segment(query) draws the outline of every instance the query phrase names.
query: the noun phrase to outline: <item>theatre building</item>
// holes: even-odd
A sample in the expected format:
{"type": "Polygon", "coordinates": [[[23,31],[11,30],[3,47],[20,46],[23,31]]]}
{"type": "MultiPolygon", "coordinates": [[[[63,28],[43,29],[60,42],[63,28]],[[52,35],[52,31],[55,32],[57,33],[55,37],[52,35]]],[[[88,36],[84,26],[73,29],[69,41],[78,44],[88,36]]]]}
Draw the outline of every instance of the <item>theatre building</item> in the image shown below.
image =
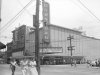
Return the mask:
{"type": "MultiPolygon", "coordinates": [[[[84,61],[84,58],[89,59],[95,59],[100,58],[100,39],[98,39],[91,37],[83,35],[82,36],[82,32],[80,31],[75,30],[71,29],[58,26],[50,24],[51,25],[46,25],[46,26],[39,29],[39,43],[40,51],[41,63],[44,64],[63,64],[70,63],[70,62],[72,58],[78,61],[76,62],[79,63],[82,61],[84,61]],[[72,46],[72,49],[71,48],[70,46],[72,46]],[[72,50],[72,54],[71,51],[71,49],[72,50]]],[[[33,29],[31,32],[29,27],[26,31],[25,29],[25,34],[20,39],[24,38],[23,39],[23,41],[21,40],[20,46],[16,47],[13,48],[16,48],[14,51],[12,55],[16,56],[16,55],[20,56],[20,55],[33,55],[34,57],[35,53],[35,33],[33,29]],[[17,54],[21,54],[19,55],[17,54]],[[22,47],[21,45],[22,44],[22,47]]],[[[17,41],[14,42],[14,44],[17,44],[18,42],[18,38],[16,38],[17,41]]],[[[18,32],[22,35],[21,33],[23,33],[18,32]]],[[[14,45],[16,46],[18,45],[14,45]]]]}
{"type": "MultiPolygon", "coordinates": [[[[66,28],[54,25],[48,25],[48,26],[41,28],[40,27],[39,34],[39,41],[40,45],[39,43],[40,49],[40,56],[42,56],[41,60],[43,59],[48,65],[48,63],[51,64],[56,62],[56,63],[60,62],[61,63],[70,63],[69,61],[72,57],[76,60],[78,61],[78,60],[80,61],[84,59],[82,58],[91,59],[96,59],[100,57],[100,39],[97,39],[95,38],[82,35],[82,32],[71,29],[66,28]],[[70,44],[71,42],[72,50],[72,56],[71,55],[70,44]],[[68,39],[71,35],[72,38],[71,41],[68,39]],[[52,62],[49,62],[50,61],[52,62]]],[[[27,43],[26,44],[27,47],[26,48],[27,52],[31,53],[35,53],[35,32],[33,31],[29,33],[29,39],[27,43]]]]}

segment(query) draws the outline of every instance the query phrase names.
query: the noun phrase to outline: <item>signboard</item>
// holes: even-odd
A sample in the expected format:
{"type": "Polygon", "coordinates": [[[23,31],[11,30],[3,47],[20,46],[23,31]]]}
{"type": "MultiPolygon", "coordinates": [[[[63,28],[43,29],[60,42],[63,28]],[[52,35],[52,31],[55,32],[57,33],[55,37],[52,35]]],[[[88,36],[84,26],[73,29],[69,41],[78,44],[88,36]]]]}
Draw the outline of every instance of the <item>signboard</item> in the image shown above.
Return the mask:
{"type": "Polygon", "coordinates": [[[19,57],[22,56],[23,56],[23,51],[18,51],[20,52],[16,52],[12,53],[12,57],[18,57],[19,55],[19,57]]]}
{"type": "Polygon", "coordinates": [[[43,8],[43,13],[42,11],[43,15],[43,22],[46,22],[48,25],[50,22],[50,8],[49,3],[48,3],[43,0],[42,4],[43,8]]]}
{"type": "Polygon", "coordinates": [[[16,49],[17,47],[18,35],[18,28],[16,28],[13,32],[13,49],[16,49]]]}
{"type": "Polygon", "coordinates": [[[25,47],[25,41],[26,31],[26,27],[27,26],[23,25],[13,31],[13,49],[16,49],[17,51],[17,49],[25,47]]]}
{"type": "Polygon", "coordinates": [[[62,53],[63,51],[62,47],[50,47],[46,48],[40,48],[40,53],[62,53]]]}
{"type": "Polygon", "coordinates": [[[18,28],[16,28],[13,32],[12,30],[13,36],[13,44],[17,43],[15,42],[18,41],[18,28]]]}
{"type": "Polygon", "coordinates": [[[48,3],[43,0],[42,4],[43,8],[43,13],[42,11],[43,15],[43,42],[45,43],[49,43],[50,41],[50,31],[48,27],[48,24],[50,24],[50,10],[49,3],[48,3]]]}
{"type": "MultiPolygon", "coordinates": [[[[48,25],[45,25],[43,28],[43,42],[45,43],[49,43],[50,41],[50,31],[48,27],[48,25]]],[[[45,22],[45,24],[46,24],[46,23],[45,22]]]]}
{"type": "Polygon", "coordinates": [[[18,39],[17,44],[17,48],[21,48],[25,46],[25,42],[26,30],[26,26],[24,25],[18,28],[18,33],[17,37],[18,39]]]}

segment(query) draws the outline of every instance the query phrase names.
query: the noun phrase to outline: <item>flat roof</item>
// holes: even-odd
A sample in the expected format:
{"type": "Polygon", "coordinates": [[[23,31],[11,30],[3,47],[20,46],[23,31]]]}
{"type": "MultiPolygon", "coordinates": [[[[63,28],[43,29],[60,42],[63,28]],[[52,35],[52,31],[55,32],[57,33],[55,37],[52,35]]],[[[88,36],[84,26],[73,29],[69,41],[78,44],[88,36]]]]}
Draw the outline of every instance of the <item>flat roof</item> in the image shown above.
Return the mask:
{"type": "MultiPolygon", "coordinates": [[[[81,35],[81,36],[89,38],[96,40],[100,40],[100,39],[97,38],[84,35],[81,34],[83,32],[81,31],[76,30],[68,28],[67,28],[60,26],[52,24],[47,25],[50,26],[60,28],[72,31],[80,33],[81,35]]],[[[39,28],[40,31],[43,27],[40,27],[42,28],[39,28]]],[[[30,34],[34,32],[33,30],[31,33],[30,31],[30,34]]]]}
{"type": "Polygon", "coordinates": [[[51,26],[64,29],[69,30],[80,33],[83,33],[80,31],[76,30],[64,27],[52,24],[47,25],[50,26],[51,26]]]}
{"type": "Polygon", "coordinates": [[[80,35],[87,38],[90,38],[96,40],[100,40],[99,38],[92,37],[84,35],[80,35]]]}
{"type": "MultiPolygon", "coordinates": [[[[80,33],[83,33],[80,31],[76,30],[68,28],[67,28],[60,26],[52,24],[47,25],[50,26],[60,28],[72,31],[80,33]]],[[[39,28],[40,31],[43,27],[40,27],[42,28],[39,28]]],[[[31,33],[35,32],[33,31],[31,32],[29,33],[31,33]]]]}

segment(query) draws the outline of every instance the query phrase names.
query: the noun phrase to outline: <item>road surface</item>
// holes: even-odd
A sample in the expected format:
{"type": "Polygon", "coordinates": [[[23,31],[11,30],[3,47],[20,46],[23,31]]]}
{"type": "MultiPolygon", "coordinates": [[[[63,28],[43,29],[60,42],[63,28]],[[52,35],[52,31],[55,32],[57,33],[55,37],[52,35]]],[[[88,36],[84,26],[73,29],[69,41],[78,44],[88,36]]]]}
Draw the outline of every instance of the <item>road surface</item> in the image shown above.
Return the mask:
{"type": "MultiPolygon", "coordinates": [[[[93,67],[88,67],[85,65],[77,65],[77,67],[73,67],[75,66],[71,67],[70,65],[42,65],[41,68],[41,75],[100,75],[100,68],[95,67],[91,68],[93,67]]],[[[11,75],[11,71],[9,65],[5,64],[0,64],[0,75],[11,75]]],[[[18,66],[15,73],[15,75],[22,75],[21,70],[18,66]]]]}

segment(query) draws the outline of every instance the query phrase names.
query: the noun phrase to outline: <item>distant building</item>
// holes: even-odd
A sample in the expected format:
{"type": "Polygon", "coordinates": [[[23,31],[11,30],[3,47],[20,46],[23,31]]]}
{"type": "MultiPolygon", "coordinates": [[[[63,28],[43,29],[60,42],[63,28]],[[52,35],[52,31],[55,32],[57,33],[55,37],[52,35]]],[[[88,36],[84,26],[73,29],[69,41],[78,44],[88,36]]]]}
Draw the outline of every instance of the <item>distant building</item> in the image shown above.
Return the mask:
{"type": "Polygon", "coordinates": [[[28,42],[29,38],[29,33],[34,30],[33,29],[32,27],[25,26],[27,25],[23,25],[17,28],[13,31],[12,30],[13,36],[13,51],[12,55],[13,57],[26,55],[25,51],[26,53],[26,46],[27,48],[26,43],[28,42]]]}
{"type": "MultiPolygon", "coordinates": [[[[40,29],[40,34],[39,32],[40,40],[40,47],[45,47],[49,48],[50,46],[52,53],[53,54],[48,54],[48,55],[63,56],[70,56],[70,51],[68,51],[69,41],[68,39],[67,41],[67,36],[68,38],[70,34],[71,35],[75,38],[73,39],[72,40],[72,45],[76,47],[73,48],[76,50],[73,50],[73,56],[84,56],[89,59],[94,59],[99,58],[100,48],[100,39],[97,39],[95,38],[82,35],[82,32],[66,28],[58,26],[52,25],[48,25],[49,33],[49,39],[47,40],[51,40],[46,44],[45,42],[43,45],[44,39],[41,39],[44,37],[43,28],[40,29]],[[52,49],[53,48],[53,47],[60,48],[58,49],[52,49]],[[58,51],[56,50],[60,50],[58,51]],[[56,52],[58,52],[57,54],[56,52]],[[53,51],[52,51],[53,50],[55,50],[53,51]],[[54,53],[53,53],[54,52],[56,53],[54,53]]],[[[34,32],[30,32],[30,40],[34,42],[35,37],[35,33],[34,32]]],[[[35,44],[31,42],[31,43],[28,49],[30,48],[30,51],[36,51],[34,50],[35,48],[35,44]]],[[[47,53],[50,53],[49,50],[48,51],[47,49],[47,53]]],[[[40,48],[40,52],[42,49],[40,48]]]]}
{"type": "MultiPolygon", "coordinates": [[[[95,39],[97,38],[89,37],[81,34],[83,33],[80,31],[75,30],[62,27],[50,24],[45,27],[40,28],[39,31],[39,41],[40,45],[39,43],[40,49],[40,56],[42,56],[43,57],[45,61],[49,61],[49,59],[53,61],[54,63],[54,59],[57,59],[57,61],[65,61],[69,60],[66,58],[70,58],[71,54],[70,56],[70,50],[69,52],[68,48],[70,45],[70,44],[69,40],[66,39],[70,36],[69,35],[73,36],[73,38],[71,42],[74,50],[72,52],[73,57],[77,59],[78,61],[79,57],[81,59],[84,57],[88,59],[96,59],[100,57],[100,39],[95,39]]],[[[20,34],[18,34],[16,39],[15,39],[16,35],[13,39],[14,43],[13,41],[13,44],[18,47],[16,47],[12,46],[15,48],[13,54],[11,55],[15,56],[18,55],[16,56],[23,55],[33,55],[34,57],[35,53],[35,34],[34,30],[30,31],[31,28],[27,29],[27,26],[22,26],[19,28],[24,27],[26,28],[22,30],[24,30],[23,33],[21,30],[17,32],[20,33],[20,34]],[[22,36],[21,32],[22,33],[24,34],[22,36]],[[17,44],[16,42],[17,42],[19,43],[17,44]],[[16,40],[17,38],[17,41],[15,41],[16,40]]],[[[13,32],[13,37],[15,34],[15,32],[13,32]]]]}

